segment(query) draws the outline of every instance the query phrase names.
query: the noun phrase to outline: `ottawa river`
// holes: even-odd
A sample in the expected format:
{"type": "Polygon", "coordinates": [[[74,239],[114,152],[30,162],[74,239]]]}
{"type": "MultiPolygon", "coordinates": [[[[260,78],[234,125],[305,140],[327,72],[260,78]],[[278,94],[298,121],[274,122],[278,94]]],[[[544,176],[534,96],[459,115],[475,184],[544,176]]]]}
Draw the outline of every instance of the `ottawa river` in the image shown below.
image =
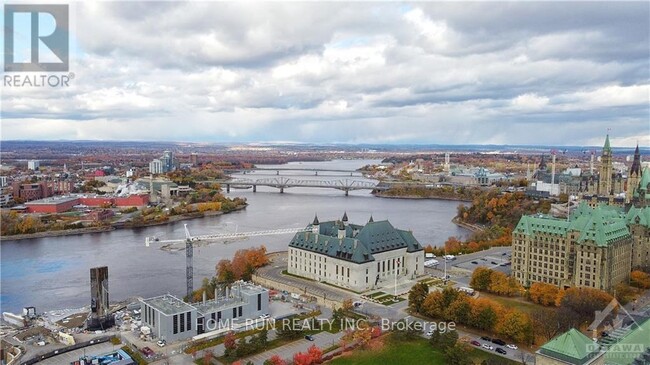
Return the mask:
{"type": "MultiPolygon", "coordinates": [[[[136,296],[149,297],[169,293],[181,296],[185,294],[185,251],[162,251],[157,243],[145,248],[145,237],[154,235],[162,239],[184,238],[183,224],[187,223],[191,233],[195,235],[212,233],[252,231],[306,226],[312,221],[316,212],[321,221],[339,219],[346,210],[351,223],[365,224],[372,213],[374,221],[388,219],[397,228],[410,229],[421,244],[441,245],[449,236],[463,236],[467,232],[451,222],[459,202],[440,200],[386,199],[372,196],[369,190],[351,191],[347,197],[339,189],[289,188],[282,195],[277,188],[258,187],[257,191],[232,189],[229,196],[239,196],[247,198],[249,205],[246,209],[228,214],[178,222],[167,225],[136,229],[123,229],[100,233],[1,242],[0,278],[1,282],[0,307],[2,311],[19,312],[23,306],[35,306],[37,312],[90,305],[89,268],[108,265],[110,301],[117,301],[136,296]]],[[[292,234],[284,234],[235,240],[196,247],[194,251],[194,288],[200,287],[202,277],[213,276],[216,263],[221,259],[231,258],[237,249],[264,244],[270,252],[286,250],[292,234]]],[[[339,160],[324,162],[297,162],[275,167],[323,168],[353,170],[370,163],[379,163],[371,160],[339,160]]],[[[281,176],[305,179],[348,179],[363,180],[357,173],[355,177],[333,172],[320,172],[318,178],[310,172],[280,171],[281,176]]],[[[275,171],[258,171],[239,177],[250,178],[274,178],[275,171]]]]}

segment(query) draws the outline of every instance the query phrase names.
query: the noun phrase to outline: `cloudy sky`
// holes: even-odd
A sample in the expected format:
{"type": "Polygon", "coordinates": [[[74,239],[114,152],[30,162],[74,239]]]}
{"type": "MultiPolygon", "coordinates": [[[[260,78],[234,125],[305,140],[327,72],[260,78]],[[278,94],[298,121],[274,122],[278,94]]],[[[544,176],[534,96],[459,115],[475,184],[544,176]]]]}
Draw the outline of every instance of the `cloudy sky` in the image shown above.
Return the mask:
{"type": "Polygon", "coordinates": [[[108,2],[71,5],[72,41],[71,71],[76,75],[69,88],[2,88],[1,139],[78,139],[237,142],[266,141],[370,143],[601,145],[609,127],[614,146],[650,145],[650,2],[627,3],[612,2],[440,3],[209,3],[140,3],[108,2]]]}

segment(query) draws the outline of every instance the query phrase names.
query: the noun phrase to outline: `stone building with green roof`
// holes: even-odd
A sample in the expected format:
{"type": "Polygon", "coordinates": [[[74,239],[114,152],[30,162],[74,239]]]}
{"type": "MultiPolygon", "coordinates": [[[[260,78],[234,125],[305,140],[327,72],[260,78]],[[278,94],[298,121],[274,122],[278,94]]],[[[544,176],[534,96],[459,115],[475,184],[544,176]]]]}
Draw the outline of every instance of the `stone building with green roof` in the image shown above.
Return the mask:
{"type": "Polygon", "coordinates": [[[365,225],[350,224],[345,213],[341,220],[320,222],[316,216],[312,224],[307,226],[308,230],[296,233],[289,244],[288,253],[288,273],[350,289],[356,291],[364,291],[374,288],[384,281],[392,282],[397,279],[413,279],[423,274],[423,248],[410,231],[395,229],[388,220],[375,222],[371,217],[365,225]]]}
{"type": "Polygon", "coordinates": [[[543,282],[565,287],[582,286],[611,291],[615,285],[628,279],[631,268],[632,247],[633,241],[626,223],[626,217],[616,207],[602,206],[592,208],[583,202],[571,215],[568,220],[540,214],[522,217],[513,233],[512,267],[514,276],[523,286],[529,286],[535,282],[543,282]]]}
{"type": "Polygon", "coordinates": [[[650,206],[641,206],[643,207],[631,206],[626,215],[626,221],[633,239],[632,254],[632,267],[635,268],[650,269],[650,206]]]}
{"type": "Polygon", "coordinates": [[[563,365],[567,364],[578,365],[605,365],[605,352],[601,350],[599,345],[576,329],[572,329],[554,338],[542,346],[535,354],[535,365],[563,365]]]}

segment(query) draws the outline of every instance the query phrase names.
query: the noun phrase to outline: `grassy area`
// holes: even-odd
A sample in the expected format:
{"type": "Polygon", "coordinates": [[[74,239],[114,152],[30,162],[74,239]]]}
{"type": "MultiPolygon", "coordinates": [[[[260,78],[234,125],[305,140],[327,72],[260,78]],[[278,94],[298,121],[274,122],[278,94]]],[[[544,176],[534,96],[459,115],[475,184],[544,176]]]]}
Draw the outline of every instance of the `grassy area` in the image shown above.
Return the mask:
{"type": "MultiPolygon", "coordinates": [[[[364,365],[387,364],[421,364],[442,365],[446,364],[444,357],[441,351],[435,349],[424,339],[419,339],[414,341],[402,342],[386,339],[385,346],[379,350],[356,350],[351,353],[333,360],[328,364],[337,365],[364,365]]],[[[484,360],[490,359],[497,360],[499,364],[506,365],[514,365],[518,363],[493,354],[476,349],[472,349],[470,355],[475,364],[479,364],[484,360]]]]}
{"type": "MultiPolygon", "coordinates": [[[[518,297],[508,297],[500,296],[484,292],[480,292],[480,297],[491,299],[505,307],[518,309],[526,313],[530,313],[536,310],[539,310],[542,306],[534,303],[525,301],[525,299],[518,297]]],[[[554,308],[552,307],[543,307],[546,308],[554,308]]]]}
{"type": "Polygon", "coordinates": [[[381,297],[386,295],[388,294],[382,291],[379,291],[377,292],[366,295],[367,297],[375,299],[376,298],[381,297]]]}
{"type": "Polygon", "coordinates": [[[380,350],[357,350],[344,356],[332,360],[329,364],[334,365],[364,365],[387,364],[419,364],[444,365],[445,361],[442,353],[434,349],[425,339],[407,342],[393,342],[388,340],[385,346],[380,350]]]}
{"type": "Polygon", "coordinates": [[[310,279],[305,277],[290,273],[286,270],[282,270],[284,271],[280,272],[284,275],[291,276],[300,279],[314,282],[316,280],[310,279]]]}

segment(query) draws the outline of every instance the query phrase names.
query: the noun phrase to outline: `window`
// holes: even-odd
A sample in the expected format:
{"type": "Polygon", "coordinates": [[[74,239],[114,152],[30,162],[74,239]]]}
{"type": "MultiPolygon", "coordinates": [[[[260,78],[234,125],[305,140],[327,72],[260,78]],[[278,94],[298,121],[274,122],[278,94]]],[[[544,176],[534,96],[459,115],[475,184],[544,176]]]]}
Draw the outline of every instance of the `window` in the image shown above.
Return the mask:
{"type": "Polygon", "coordinates": [[[178,315],[174,315],[173,318],[173,334],[177,334],[178,332],[178,315]]]}
{"type": "Polygon", "coordinates": [[[258,294],[257,297],[257,310],[260,311],[261,311],[262,298],[261,294],[258,294]]]}
{"type": "Polygon", "coordinates": [[[238,316],[241,317],[242,315],[243,308],[241,305],[238,309],[238,316]]]}
{"type": "Polygon", "coordinates": [[[181,313],[180,316],[180,332],[184,332],[185,330],[185,313],[181,313]]]}
{"type": "Polygon", "coordinates": [[[218,312],[217,313],[217,321],[221,321],[222,316],[221,314],[222,312],[220,311],[218,312]]]}
{"type": "Polygon", "coordinates": [[[191,312],[187,312],[186,323],[187,330],[190,331],[192,330],[192,325],[191,320],[192,322],[192,317],[191,312]]]}
{"type": "Polygon", "coordinates": [[[238,308],[234,307],[232,309],[232,316],[233,318],[237,318],[237,309],[238,308]]]}
{"type": "Polygon", "coordinates": [[[347,271],[347,276],[349,279],[350,275],[350,269],[348,266],[347,271]]]}

